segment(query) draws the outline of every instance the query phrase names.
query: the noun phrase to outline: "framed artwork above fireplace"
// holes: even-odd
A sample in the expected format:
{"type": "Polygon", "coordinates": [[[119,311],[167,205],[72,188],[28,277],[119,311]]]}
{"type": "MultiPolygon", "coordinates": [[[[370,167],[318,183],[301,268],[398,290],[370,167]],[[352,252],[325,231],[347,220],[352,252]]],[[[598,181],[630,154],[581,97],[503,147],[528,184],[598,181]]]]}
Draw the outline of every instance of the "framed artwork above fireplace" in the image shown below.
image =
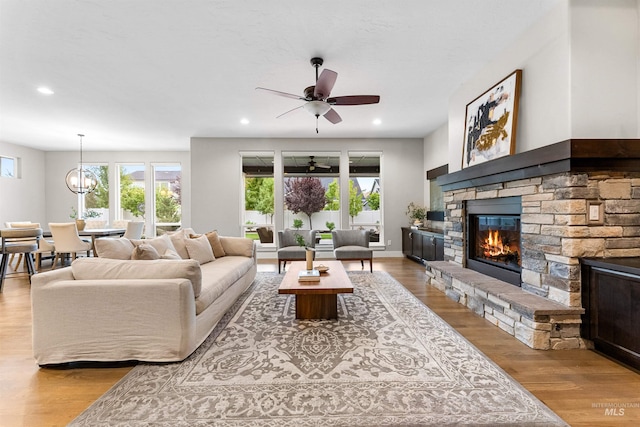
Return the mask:
{"type": "Polygon", "coordinates": [[[466,108],[462,168],[468,167],[501,157],[515,153],[516,130],[519,99],[522,75],[522,70],[518,69],[468,104],[466,108]]]}

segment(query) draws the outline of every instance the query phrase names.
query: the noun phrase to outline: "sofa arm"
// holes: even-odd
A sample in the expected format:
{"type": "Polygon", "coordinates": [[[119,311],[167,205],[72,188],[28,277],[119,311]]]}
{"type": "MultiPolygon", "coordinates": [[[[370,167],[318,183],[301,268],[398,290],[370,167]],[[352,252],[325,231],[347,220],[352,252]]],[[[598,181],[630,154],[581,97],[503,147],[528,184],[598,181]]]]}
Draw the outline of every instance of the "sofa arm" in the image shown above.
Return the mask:
{"type": "Polygon", "coordinates": [[[107,279],[101,280],[82,280],[36,281],[32,284],[33,344],[34,357],[39,365],[55,364],[79,361],[116,361],[135,360],[161,362],[183,360],[194,347],[196,338],[195,311],[195,301],[191,282],[186,279],[135,279],[129,280],[107,279]]]}
{"type": "Polygon", "coordinates": [[[220,241],[226,255],[231,256],[235,256],[256,257],[256,246],[253,240],[248,238],[240,237],[231,237],[221,236],[220,241]]]}
{"type": "Polygon", "coordinates": [[[46,284],[51,282],[55,282],[63,280],[73,280],[74,278],[71,267],[64,267],[66,268],[57,269],[35,274],[31,277],[31,281],[32,287],[42,286],[46,284]]]}

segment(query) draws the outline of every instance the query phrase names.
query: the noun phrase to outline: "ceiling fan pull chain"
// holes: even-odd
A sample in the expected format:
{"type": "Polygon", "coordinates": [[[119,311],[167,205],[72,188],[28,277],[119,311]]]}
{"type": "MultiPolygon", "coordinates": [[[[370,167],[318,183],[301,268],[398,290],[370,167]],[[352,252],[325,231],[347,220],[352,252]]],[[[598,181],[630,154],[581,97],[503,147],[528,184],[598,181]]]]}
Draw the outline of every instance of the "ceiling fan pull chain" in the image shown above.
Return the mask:
{"type": "Polygon", "coordinates": [[[318,128],[318,123],[319,115],[316,115],[316,131],[317,135],[319,133],[318,128]]]}

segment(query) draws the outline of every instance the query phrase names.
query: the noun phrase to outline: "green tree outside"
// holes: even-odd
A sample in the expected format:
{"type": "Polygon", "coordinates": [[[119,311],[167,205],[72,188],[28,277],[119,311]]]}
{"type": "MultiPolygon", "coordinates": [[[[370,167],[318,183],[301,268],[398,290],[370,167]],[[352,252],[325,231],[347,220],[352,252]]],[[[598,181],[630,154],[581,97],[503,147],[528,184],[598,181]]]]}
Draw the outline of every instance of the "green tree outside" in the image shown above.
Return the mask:
{"type": "Polygon", "coordinates": [[[353,223],[356,216],[363,210],[363,206],[362,197],[358,193],[357,189],[354,185],[353,178],[349,182],[349,214],[353,223]]]}
{"type": "Polygon", "coordinates": [[[274,205],[274,179],[271,177],[251,177],[245,179],[245,210],[250,211],[257,211],[264,215],[268,215],[270,223],[275,210],[274,205]]]}
{"type": "Polygon", "coordinates": [[[85,209],[102,209],[100,208],[109,209],[109,185],[108,181],[109,177],[108,170],[108,166],[88,166],[87,169],[93,172],[97,177],[97,185],[94,191],[85,195],[85,209]]]}
{"type": "Polygon", "coordinates": [[[130,176],[125,174],[124,169],[120,168],[120,173],[121,208],[130,212],[136,217],[144,218],[145,216],[144,208],[145,204],[145,193],[144,188],[134,186],[133,181],[130,176]]]}
{"type": "Polygon", "coordinates": [[[176,223],[181,221],[181,214],[180,205],[178,201],[171,192],[165,191],[161,188],[156,188],[155,194],[156,204],[156,214],[157,222],[162,223],[176,223]]]}
{"type": "Polygon", "coordinates": [[[375,211],[379,210],[380,206],[380,193],[378,192],[373,192],[375,193],[370,193],[368,197],[367,198],[367,204],[370,210],[375,211]]]}
{"type": "Polygon", "coordinates": [[[324,208],[325,211],[338,211],[340,208],[340,200],[339,185],[338,180],[334,178],[334,179],[328,186],[325,196],[327,203],[324,208]]]}
{"type": "Polygon", "coordinates": [[[271,223],[275,211],[274,206],[274,178],[259,178],[261,182],[258,188],[258,195],[255,209],[264,215],[269,216],[269,220],[268,223],[271,223]]]}

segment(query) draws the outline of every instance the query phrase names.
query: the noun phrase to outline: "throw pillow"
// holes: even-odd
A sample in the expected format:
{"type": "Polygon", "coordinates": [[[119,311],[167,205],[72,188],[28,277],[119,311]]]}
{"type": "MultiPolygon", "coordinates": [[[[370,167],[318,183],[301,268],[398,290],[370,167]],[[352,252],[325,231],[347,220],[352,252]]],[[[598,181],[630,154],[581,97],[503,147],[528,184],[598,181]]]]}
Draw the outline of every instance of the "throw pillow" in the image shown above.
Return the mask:
{"type": "Polygon", "coordinates": [[[136,260],[156,260],[161,258],[158,252],[152,245],[143,243],[139,245],[134,248],[131,255],[131,259],[136,260]]]}
{"type": "Polygon", "coordinates": [[[220,242],[227,256],[228,255],[250,257],[252,257],[254,249],[254,241],[248,238],[238,237],[220,237],[220,242]]]}
{"type": "Polygon", "coordinates": [[[177,253],[184,259],[188,259],[189,255],[186,246],[186,240],[188,240],[190,234],[194,232],[191,228],[184,228],[186,229],[181,229],[174,232],[167,233],[173,244],[177,253]]]}
{"type": "Polygon", "coordinates": [[[217,231],[214,230],[205,234],[212,248],[215,257],[217,258],[224,257],[226,254],[224,249],[220,241],[217,231]]]}
{"type": "Polygon", "coordinates": [[[150,239],[142,239],[136,240],[132,239],[131,242],[133,245],[137,246],[141,244],[149,244],[155,248],[159,254],[163,254],[169,249],[176,251],[176,249],[173,244],[170,238],[166,234],[156,238],[150,239]]]}
{"type": "Polygon", "coordinates": [[[189,254],[189,258],[196,260],[201,264],[213,261],[215,259],[212,248],[206,236],[200,236],[200,237],[189,239],[185,241],[187,250],[189,254]]]}
{"type": "Polygon", "coordinates": [[[95,240],[95,249],[98,257],[105,258],[127,260],[131,259],[132,251],[134,247],[133,243],[128,239],[124,238],[100,238],[95,240]]]}
{"type": "Polygon", "coordinates": [[[166,259],[179,260],[183,258],[177,253],[177,252],[170,249],[167,249],[163,255],[162,254],[161,259],[166,259]]]}

